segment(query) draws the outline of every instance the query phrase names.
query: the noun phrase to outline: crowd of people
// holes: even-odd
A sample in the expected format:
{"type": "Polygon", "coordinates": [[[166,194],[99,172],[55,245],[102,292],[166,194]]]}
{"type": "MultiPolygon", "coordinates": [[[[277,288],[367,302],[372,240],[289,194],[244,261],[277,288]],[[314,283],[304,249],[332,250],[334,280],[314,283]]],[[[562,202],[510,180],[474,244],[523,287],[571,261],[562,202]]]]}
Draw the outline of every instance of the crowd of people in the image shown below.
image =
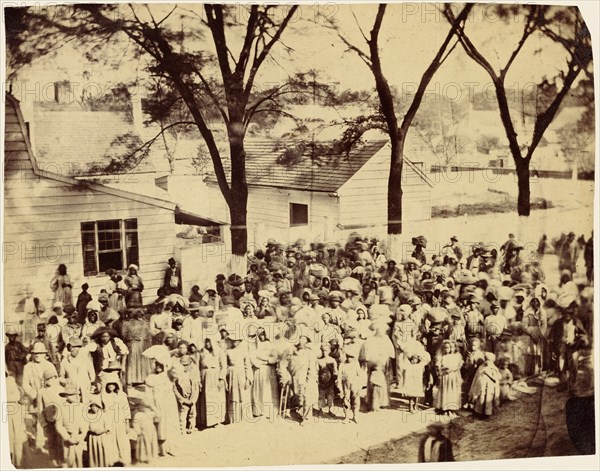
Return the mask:
{"type": "Polygon", "coordinates": [[[316,423],[312,416],[359,422],[362,415],[391,407],[391,391],[405,399],[401,404],[411,413],[426,407],[451,417],[463,408],[482,418],[493,415],[502,402],[515,399],[513,382],[542,374],[558,378],[558,388],[574,392],[578,387],[578,358],[583,350],[592,348],[593,300],[591,269],[587,278],[576,278],[572,235],[564,236],[559,249],[560,284],[554,288],[547,287],[540,260],[547,248],[522,259],[523,247],[513,235],[499,248],[482,243],[463,248],[455,236],[437,253],[429,253],[425,236],[413,237],[413,254],[401,263],[387,257],[377,240],[354,234],[345,245],[296,242],[287,246],[270,240],[264,249],[249,255],[247,274],[216,274],[214,287],[193,286],[190,293],[183,293],[180,266],[175,259],[168,260],[163,285],[152,302],[143,302],[144,284],[134,264],[124,277],[109,269],[105,288],[93,297],[84,283],[76,299],[66,266],[61,265],[50,285],[55,299],[48,313],[31,285],[14,313],[16,320],[6,325],[5,357],[11,458],[17,467],[24,467],[41,455],[54,467],[101,467],[153,462],[159,455],[174,454],[180,435],[256,418],[297,420],[301,425],[316,423]]]}

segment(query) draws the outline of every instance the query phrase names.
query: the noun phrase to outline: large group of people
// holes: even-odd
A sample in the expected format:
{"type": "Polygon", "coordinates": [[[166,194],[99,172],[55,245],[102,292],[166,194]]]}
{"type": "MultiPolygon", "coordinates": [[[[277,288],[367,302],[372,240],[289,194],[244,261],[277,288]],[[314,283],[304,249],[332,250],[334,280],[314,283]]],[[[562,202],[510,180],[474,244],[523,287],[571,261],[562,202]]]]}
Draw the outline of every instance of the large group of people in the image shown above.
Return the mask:
{"type": "Polygon", "coordinates": [[[503,401],[514,400],[513,382],[543,374],[558,378],[558,388],[575,393],[580,384],[577,361],[582,351],[591,348],[593,318],[591,276],[577,278],[572,235],[563,237],[559,253],[560,284],[549,288],[540,261],[546,248],[525,259],[520,256],[523,247],[513,235],[499,248],[482,243],[463,248],[456,236],[438,253],[429,253],[425,236],[413,237],[414,252],[400,263],[388,257],[377,240],[353,234],[345,245],[297,242],[286,246],[270,239],[264,248],[248,255],[248,273],[216,274],[214,287],[193,286],[190,293],[183,293],[180,266],[175,259],[168,260],[163,285],[152,302],[143,302],[144,285],[136,266],[130,266],[124,277],[108,269],[105,288],[92,297],[85,283],[76,299],[66,265],[60,265],[50,285],[55,300],[49,313],[29,285],[14,314],[16,320],[6,325],[5,357],[11,457],[16,467],[25,467],[42,456],[50,467],[96,467],[151,463],[159,456],[176,453],[179,436],[252,418],[297,420],[301,425],[315,424],[314,416],[359,422],[361,415],[391,407],[391,392],[405,399],[398,406],[412,413],[424,407],[452,417],[461,408],[480,417],[492,416],[503,401]]]}

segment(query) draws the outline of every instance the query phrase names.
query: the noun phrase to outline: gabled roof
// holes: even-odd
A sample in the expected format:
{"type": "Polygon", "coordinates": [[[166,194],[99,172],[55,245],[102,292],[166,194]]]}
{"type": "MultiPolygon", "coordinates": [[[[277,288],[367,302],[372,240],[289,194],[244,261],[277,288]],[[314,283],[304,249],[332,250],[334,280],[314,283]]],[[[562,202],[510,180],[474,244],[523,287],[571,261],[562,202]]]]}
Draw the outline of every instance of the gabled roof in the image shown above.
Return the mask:
{"type": "MultiPolygon", "coordinates": [[[[167,199],[150,197],[115,188],[112,188],[105,185],[89,181],[78,180],[69,175],[60,174],[45,170],[40,169],[33,151],[18,100],[7,92],[5,105],[7,112],[9,107],[12,107],[16,113],[23,138],[34,174],[39,177],[60,182],[66,184],[88,189],[135,201],[170,210],[175,211],[176,207],[175,203],[167,199]]],[[[10,160],[10,154],[5,149],[4,161],[10,160]]]]}
{"type": "Polygon", "coordinates": [[[130,117],[126,112],[108,111],[88,111],[72,106],[48,106],[44,103],[34,103],[33,116],[31,126],[34,148],[38,164],[41,168],[60,166],[61,172],[71,176],[95,176],[99,175],[133,173],[137,174],[155,172],[150,157],[141,158],[139,153],[133,154],[143,143],[130,117]]]}
{"type": "MultiPolygon", "coordinates": [[[[277,163],[278,159],[283,155],[284,149],[279,148],[276,140],[261,140],[247,139],[244,144],[246,155],[246,178],[249,186],[259,186],[333,193],[341,187],[387,144],[388,140],[376,140],[370,141],[352,150],[348,156],[342,155],[327,159],[323,164],[311,154],[311,149],[307,149],[297,162],[288,165],[277,163]]],[[[432,182],[411,162],[405,158],[407,165],[417,172],[430,186],[432,182]]],[[[230,165],[227,160],[224,164],[226,174],[229,180],[230,170],[230,165]]],[[[212,174],[207,177],[206,182],[216,183],[216,176],[212,174]]],[[[288,140],[286,146],[295,143],[288,140]]]]}

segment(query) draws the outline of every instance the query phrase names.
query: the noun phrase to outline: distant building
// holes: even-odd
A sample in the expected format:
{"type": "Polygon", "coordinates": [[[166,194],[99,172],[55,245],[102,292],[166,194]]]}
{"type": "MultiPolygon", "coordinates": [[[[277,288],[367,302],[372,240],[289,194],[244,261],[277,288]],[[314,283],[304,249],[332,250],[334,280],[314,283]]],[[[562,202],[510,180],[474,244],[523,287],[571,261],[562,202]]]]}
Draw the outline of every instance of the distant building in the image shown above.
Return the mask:
{"type": "MultiPolygon", "coordinates": [[[[288,165],[280,163],[283,152],[273,140],[247,140],[244,146],[247,154],[246,169],[249,192],[247,221],[249,243],[264,244],[269,237],[282,241],[294,241],[298,239],[329,241],[342,238],[354,230],[367,234],[385,234],[387,222],[387,201],[389,166],[389,145],[387,140],[370,141],[350,152],[348,156],[339,156],[323,160],[307,152],[297,161],[288,165]]],[[[403,169],[403,222],[407,231],[412,221],[428,220],[431,216],[431,189],[433,184],[417,165],[405,158],[403,169]]],[[[209,216],[222,217],[230,214],[213,174],[207,177],[209,216]]]]}

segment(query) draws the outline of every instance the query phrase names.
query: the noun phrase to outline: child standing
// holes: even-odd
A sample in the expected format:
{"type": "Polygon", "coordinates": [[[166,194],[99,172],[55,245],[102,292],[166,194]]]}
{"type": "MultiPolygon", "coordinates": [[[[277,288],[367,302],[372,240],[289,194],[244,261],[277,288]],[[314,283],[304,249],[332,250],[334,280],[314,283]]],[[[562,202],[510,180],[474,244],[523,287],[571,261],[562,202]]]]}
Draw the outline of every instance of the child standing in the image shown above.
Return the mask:
{"type": "Polygon", "coordinates": [[[416,340],[405,345],[405,349],[400,359],[400,363],[398,367],[398,391],[409,399],[409,412],[415,412],[418,399],[424,397],[425,393],[424,377],[425,367],[429,364],[431,359],[423,344],[416,340]]]}
{"type": "Polygon", "coordinates": [[[434,407],[440,412],[449,413],[461,409],[461,392],[462,380],[460,371],[463,363],[462,357],[456,350],[455,344],[452,341],[444,340],[441,350],[441,354],[439,355],[436,363],[438,382],[438,390],[434,400],[434,407]]]}
{"type": "Polygon", "coordinates": [[[501,359],[498,366],[500,375],[500,401],[515,400],[511,394],[511,389],[513,381],[513,377],[512,373],[508,367],[509,364],[507,359],[501,359]]]}
{"type": "Polygon", "coordinates": [[[159,451],[157,431],[155,423],[158,421],[158,417],[153,411],[147,401],[141,400],[137,406],[132,419],[131,424],[136,436],[136,463],[149,463],[157,458],[159,451]]]}
{"type": "Polygon", "coordinates": [[[323,343],[321,346],[321,354],[317,361],[319,384],[319,407],[322,415],[324,416],[325,414],[332,415],[331,407],[333,407],[334,391],[334,387],[338,371],[337,363],[335,359],[330,356],[331,351],[331,347],[329,343],[323,343]]]}
{"type": "MultiPolygon", "coordinates": [[[[184,370],[184,366],[175,364],[170,373],[173,380],[174,390],[178,405],[179,411],[180,428],[182,433],[190,434],[195,424],[195,416],[196,404],[199,394],[199,382],[192,380],[191,375],[184,370]]],[[[191,363],[191,358],[187,354],[183,359],[188,367],[191,363]]]]}
{"type": "Polygon", "coordinates": [[[362,390],[366,383],[366,379],[364,371],[358,361],[358,352],[355,348],[349,347],[345,353],[346,361],[339,366],[337,385],[340,392],[340,397],[343,401],[344,407],[344,423],[348,423],[349,419],[348,412],[350,409],[352,413],[352,420],[357,424],[357,414],[360,408],[360,395],[362,390]]]}

